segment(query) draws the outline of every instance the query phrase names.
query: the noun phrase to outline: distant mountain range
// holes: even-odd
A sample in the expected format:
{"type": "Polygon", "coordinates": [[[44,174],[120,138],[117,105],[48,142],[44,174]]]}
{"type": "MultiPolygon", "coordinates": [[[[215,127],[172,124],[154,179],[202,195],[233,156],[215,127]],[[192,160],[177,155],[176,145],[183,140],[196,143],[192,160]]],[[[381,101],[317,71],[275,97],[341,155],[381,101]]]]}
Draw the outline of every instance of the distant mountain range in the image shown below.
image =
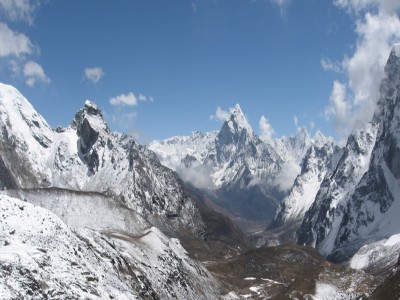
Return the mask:
{"type": "MultiPolygon", "coordinates": [[[[184,181],[189,182],[209,194],[214,201],[228,211],[234,219],[238,219],[238,226],[241,220],[261,222],[266,225],[273,220],[283,197],[287,195],[297,176],[302,171],[302,162],[305,158],[314,154],[313,149],[328,147],[333,148],[322,155],[326,156],[322,159],[329,160],[334,150],[339,151],[332,138],[328,138],[318,131],[312,139],[305,128],[301,129],[295,137],[285,137],[275,140],[263,140],[254,133],[238,103],[232,110],[229,119],[224,122],[219,132],[201,133],[196,131],[190,136],[173,137],[162,141],[154,141],[149,145],[149,149],[155,152],[162,163],[176,171],[184,181]]],[[[299,213],[299,219],[303,216],[308,207],[303,207],[299,213]]],[[[302,201],[297,201],[299,205],[311,205],[310,203],[302,204],[302,201]]]]}

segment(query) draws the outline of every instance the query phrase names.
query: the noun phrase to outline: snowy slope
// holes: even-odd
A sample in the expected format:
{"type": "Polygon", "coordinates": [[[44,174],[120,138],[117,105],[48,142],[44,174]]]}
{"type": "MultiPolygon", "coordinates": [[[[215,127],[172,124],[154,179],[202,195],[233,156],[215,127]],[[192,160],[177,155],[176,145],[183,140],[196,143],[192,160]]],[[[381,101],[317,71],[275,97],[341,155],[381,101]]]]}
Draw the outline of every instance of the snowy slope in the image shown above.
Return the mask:
{"type": "Polygon", "coordinates": [[[281,226],[287,223],[300,221],[303,219],[304,215],[313,203],[322,182],[326,175],[330,173],[336,168],[337,158],[341,153],[340,148],[335,145],[335,141],[322,135],[322,133],[317,132],[303,160],[301,173],[297,177],[291,190],[288,196],[283,199],[277,210],[274,221],[274,226],[281,226]]]}
{"type": "MultiPolygon", "coordinates": [[[[177,299],[215,299],[219,292],[214,280],[206,270],[188,257],[185,251],[176,239],[169,239],[153,226],[131,235],[109,228],[105,234],[88,227],[82,227],[70,218],[66,218],[72,225],[65,224],[59,217],[47,210],[30,203],[13,198],[6,195],[0,195],[0,211],[2,216],[0,223],[0,299],[12,299],[29,297],[29,299],[67,299],[177,299]]],[[[99,205],[98,199],[89,205],[93,210],[93,215],[100,218],[108,206],[99,205]]],[[[48,191],[47,196],[43,194],[42,204],[51,199],[53,193],[48,191]]],[[[116,219],[124,215],[114,211],[116,219]]],[[[94,199],[91,197],[84,198],[80,201],[94,199]]],[[[39,201],[39,197],[33,201],[39,201]]]]}
{"type": "Polygon", "coordinates": [[[194,204],[184,191],[181,181],[171,170],[161,165],[152,153],[136,143],[133,138],[117,133],[110,132],[101,112],[93,102],[86,101],[84,106],[75,116],[70,126],[66,128],[58,128],[53,131],[27,100],[13,87],[0,84],[0,125],[2,138],[0,140],[0,185],[4,188],[58,187],[84,191],[94,191],[103,193],[118,199],[141,214],[153,224],[162,227],[166,232],[176,235],[182,226],[199,236],[204,235],[204,225],[194,204]]]}
{"type": "Polygon", "coordinates": [[[333,235],[337,233],[343,216],[343,211],[347,204],[355,188],[367,170],[369,165],[371,155],[376,138],[377,128],[377,124],[369,123],[365,129],[349,136],[344,152],[334,172],[325,178],[314,202],[311,208],[304,218],[303,223],[298,233],[299,243],[306,243],[318,247],[323,254],[327,255],[333,250],[333,243],[327,244],[331,240],[327,235],[333,235]]]}
{"type": "Polygon", "coordinates": [[[2,166],[1,174],[8,175],[1,180],[1,185],[6,187],[15,186],[19,186],[32,187],[38,185],[48,186],[50,183],[50,174],[46,167],[47,159],[50,156],[53,142],[53,133],[51,128],[41,116],[36,112],[32,106],[15,88],[0,83],[0,147],[2,166]],[[19,164],[13,168],[9,168],[15,163],[19,164]]]}
{"type": "Polygon", "coordinates": [[[302,160],[310,146],[312,142],[312,140],[308,132],[305,128],[301,128],[295,137],[287,137],[285,136],[281,138],[274,141],[274,147],[276,151],[279,155],[284,161],[288,161],[292,160],[297,162],[300,164],[302,160]]]}
{"type": "Polygon", "coordinates": [[[363,245],[389,237],[400,232],[400,224],[398,216],[400,212],[400,149],[400,87],[400,45],[395,45],[391,53],[385,68],[386,76],[381,85],[381,96],[372,124],[363,132],[349,137],[345,152],[335,172],[329,182],[324,182],[314,204],[308,212],[298,233],[299,238],[298,242],[316,246],[324,254],[338,260],[346,259],[363,245]]]}

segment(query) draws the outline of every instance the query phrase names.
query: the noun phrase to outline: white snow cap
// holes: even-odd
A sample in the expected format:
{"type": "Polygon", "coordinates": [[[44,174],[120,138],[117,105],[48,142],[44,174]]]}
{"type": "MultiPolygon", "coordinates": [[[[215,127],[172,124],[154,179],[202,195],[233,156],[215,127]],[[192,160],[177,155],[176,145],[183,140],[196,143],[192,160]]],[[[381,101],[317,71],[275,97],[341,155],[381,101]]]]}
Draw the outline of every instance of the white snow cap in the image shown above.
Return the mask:
{"type": "Polygon", "coordinates": [[[92,107],[97,109],[97,105],[93,102],[90,100],[86,100],[85,102],[85,106],[92,107]]]}

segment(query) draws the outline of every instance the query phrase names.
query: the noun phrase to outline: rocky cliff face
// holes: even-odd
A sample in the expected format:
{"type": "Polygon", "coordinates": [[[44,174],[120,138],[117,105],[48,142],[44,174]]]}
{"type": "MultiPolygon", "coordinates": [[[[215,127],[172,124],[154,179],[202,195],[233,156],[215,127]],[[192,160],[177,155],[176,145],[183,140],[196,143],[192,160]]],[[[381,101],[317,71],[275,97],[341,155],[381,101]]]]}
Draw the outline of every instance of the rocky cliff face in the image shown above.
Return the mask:
{"type": "Polygon", "coordinates": [[[318,248],[322,253],[338,260],[342,260],[348,257],[363,245],[386,238],[400,231],[400,224],[398,217],[400,210],[399,152],[400,132],[400,45],[396,45],[392,50],[385,69],[386,76],[381,85],[381,97],[372,123],[363,131],[349,137],[344,154],[332,176],[323,182],[314,204],[308,212],[298,233],[298,242],[302,244],[309,244],[318,248]]]}

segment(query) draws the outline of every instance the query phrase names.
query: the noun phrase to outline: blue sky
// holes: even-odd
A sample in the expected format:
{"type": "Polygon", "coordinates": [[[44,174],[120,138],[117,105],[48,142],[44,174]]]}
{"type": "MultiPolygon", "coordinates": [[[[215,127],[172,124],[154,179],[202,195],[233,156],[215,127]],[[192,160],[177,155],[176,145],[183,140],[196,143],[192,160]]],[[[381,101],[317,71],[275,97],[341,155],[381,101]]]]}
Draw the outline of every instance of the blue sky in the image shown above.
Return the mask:
{"type": "Polygon", "coordinates": [[[93,101],[102,109],[111,129],[138,135],[142,143],[175,135],[186,135],[195,130],[206,131],[219,129],[222,123],[216,116],[217,107],[226,112],[238,102],[257,133],[276,137],[295,134],[298,127],[305,126],[314,133],[316,129],[339,139],[369,118],[376,99],[377,82],[383,75],[383,66],[390,51],[391,44],[400,40],[399,3],[395,0],[348,0],[326,1],[308,0],[296,1],[274,0],[170,0],[122,0],[118,1],[94,0],[81,1],[59,0],[36,1],[22,0],[0,0],[0,81],[16,86],[52,126],[67,126],[87,98],[93,101]],[[269,124],[260,131],[259,122],[263,115],[269,124]]]}

